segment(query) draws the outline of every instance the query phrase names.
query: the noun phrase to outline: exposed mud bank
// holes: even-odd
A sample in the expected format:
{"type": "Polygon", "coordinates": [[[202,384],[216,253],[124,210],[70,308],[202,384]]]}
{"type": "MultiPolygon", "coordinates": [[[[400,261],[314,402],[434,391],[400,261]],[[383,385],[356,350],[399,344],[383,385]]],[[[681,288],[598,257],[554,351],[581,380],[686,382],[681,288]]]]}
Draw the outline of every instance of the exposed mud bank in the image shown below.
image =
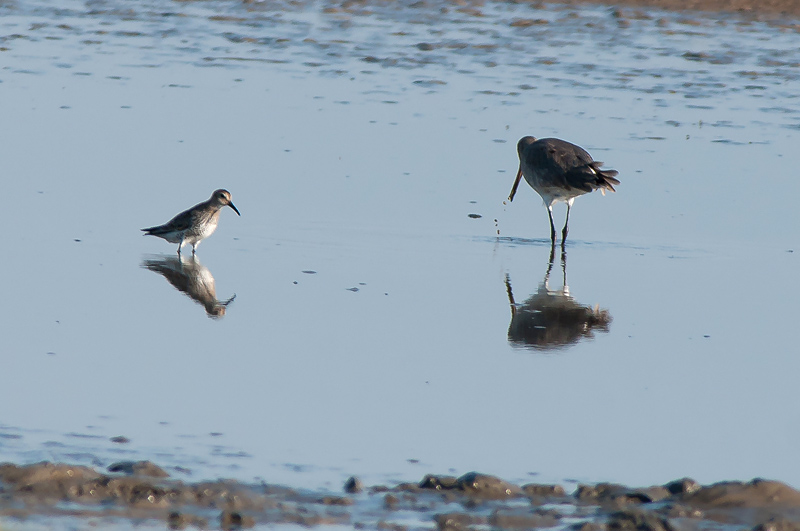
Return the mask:
{"type": "Polygon", "coordinates": [[[119,473],[101,473],[89,467],[45,462],[26,466],[0,464],[0,518],[37,521],[45,525],[49,517],[98,518],[126,521],[161,521],[174,529],[193,527],[221,529],[246,528],[269,524],[287,523],[308,526],[344,524],[362,528],[401,529],[420,526],[454,530],[490,526],[496,529],[544,528],[554,527],[590,531],[670,531],[683,528],[699,529],[730,525],[761,530],[800,531],[800,492],[777,481],[725,482],[703,487],[689,478],[647,488],[633,488],[612,484],[581,485],[570,495],[559,485],[530,484],[514,485],[496,477],[472,472],[459,477],[427,475],[418,483],[365,487],[354,477],[345,484],[342,495],[300,490],[266,484],[250,485],[230,480],[190,483],[168,479],[165,471],[151,462],[121,463],[108,467],[119,473]]]}
{"type": "Polygon", "coordinates": [[[790,15],[794,17],[800,16],[800,3],[793,0],[766,0],[762,1],[748,0],[621,0],[613,2],[598,0],[568,0],[556,2],[561,4],[578,5],[583,3],[602,4],[612,6],[623,6],[660,9],[681,12],[727,12],[747,14],[757,17],[763,16],[770,17],[781,15],[790,15]]]}

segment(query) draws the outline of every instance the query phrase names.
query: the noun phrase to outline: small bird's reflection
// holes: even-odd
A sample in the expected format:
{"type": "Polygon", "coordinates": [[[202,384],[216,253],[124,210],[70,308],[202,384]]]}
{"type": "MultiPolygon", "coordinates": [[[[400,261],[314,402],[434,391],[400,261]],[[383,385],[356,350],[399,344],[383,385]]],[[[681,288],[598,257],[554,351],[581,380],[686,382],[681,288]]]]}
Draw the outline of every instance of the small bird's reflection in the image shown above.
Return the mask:
{"type": "Polygon", "coordinates": [[[612,318],[608,311],[579,304],[570,295],[566,277],[566,252],[562,246],[561,261],[563,276],[563,287],[559,290],[550,290],[549,279],[554,263],[555,245],[552,245],[548,266],[544,279],[540,284],[538,290],[522,304],[515,303],[512,291],[510,278],[507,273],[505,282],[511,308],[512,317],[508,331],[508,340],[513,345],[540,350],[551,350],[565,348],[585,338],[592,339],[595,330],[608,332],[612,318]]]}
{"type": "Polygon", "coordinates": [[[194,254],[189,257],[177,256],[160,256],[144,260],[141,266],[164,276],[177,290],[184,293],[204,307],[208,317],[216,319],[225,315],[227,306],[235,299],[235,294],[226,301],[221,301],[216,298],[215,281],[209,269],[201,264],[194,254]]]}

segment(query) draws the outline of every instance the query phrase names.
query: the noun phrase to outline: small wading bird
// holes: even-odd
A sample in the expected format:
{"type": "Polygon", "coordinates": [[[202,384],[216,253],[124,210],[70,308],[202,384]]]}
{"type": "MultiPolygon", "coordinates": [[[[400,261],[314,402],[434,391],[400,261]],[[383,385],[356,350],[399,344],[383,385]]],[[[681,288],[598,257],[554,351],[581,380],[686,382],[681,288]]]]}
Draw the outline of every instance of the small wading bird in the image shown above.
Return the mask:
{"type": "Polygon", "coordinates": [[[212,196],[206,201],[202,202],[187,210],[180,213],[165,224],[148,228],[141,229],[145,234],[159,237],[171,243],[178,243],[178,254],[180,255],[183,245],[192,244],[192,253],[195,254],[197,245],[215,231],[217,227],[221,209],[225,206],[229,206],[239,215],[241,214],[231,201],[231,194],[226,190],[220,189],[213,192],[212,196]]]}
{"type": "Polygon", "coordinates": [[[555,244],[556,234],[552,212],[553,204],[560,201],[568,203],[566,219],[562,232],[562,246],[567,236],[570,210],[575,198],[599,188],[604,195],[606,189],[615,192],[613,185],[617,185],[621,182],[614,177],[619,173],[615,170],[600,170],[602,162],[594,161],[587,151],[578,146],[560,139],[551,138],[537,139],[531,136],[526,136],[519,141],[517,147],[520,164],[512,189],[508,198],[509,202],[513,201],[522,175],[528,183],[542,198],[548,211],[551,231],[551,241],[555,244]]]}

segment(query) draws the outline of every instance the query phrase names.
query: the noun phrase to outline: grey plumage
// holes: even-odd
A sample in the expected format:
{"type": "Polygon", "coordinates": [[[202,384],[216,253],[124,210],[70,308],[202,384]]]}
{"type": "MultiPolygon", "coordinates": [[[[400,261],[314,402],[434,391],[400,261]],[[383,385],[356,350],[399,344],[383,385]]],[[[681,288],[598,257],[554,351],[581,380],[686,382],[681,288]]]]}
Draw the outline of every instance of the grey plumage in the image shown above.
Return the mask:
{"type": "Polygon", "coordinates": [[[215,191],[209,199],[194,206],[178,214],[165,224],[148,228],[141,229],[145,234],[160,237],[171,243],[179,243],[178,254],[180,254],[182,246],[187,243],[192,245],[193,255],[200,241],[211,235],[216,229],[218,222],[220,210],[225,206],[230,206],[237,214],[241,215],[231,200],[231,194],[226,190],[220,189],[215,191]]]}
{"type": "Polygon", "coordinates": [[[542,198],[549,213],[551,232],[551,240],[555,242],[556,234],[552,216],[552,207],[554,203],[562,201],[567,203],[567,215],[562,234],[562,243],[566,238],[568,230],[569,213],[575,198],[598,189],[603,193],[607,190],[615,192],[614,185],[619,185],[620,181],[614,177],[619,173],[615,170],[601,170],[602,162],[594,161],[589,153],[579,146],[566,141],[554,138],[537,139],[531,136],[526,136],[519,140],[517,147],[520,163],[518,172],[508,200],[512,202],[522,176],[542,198]]]}

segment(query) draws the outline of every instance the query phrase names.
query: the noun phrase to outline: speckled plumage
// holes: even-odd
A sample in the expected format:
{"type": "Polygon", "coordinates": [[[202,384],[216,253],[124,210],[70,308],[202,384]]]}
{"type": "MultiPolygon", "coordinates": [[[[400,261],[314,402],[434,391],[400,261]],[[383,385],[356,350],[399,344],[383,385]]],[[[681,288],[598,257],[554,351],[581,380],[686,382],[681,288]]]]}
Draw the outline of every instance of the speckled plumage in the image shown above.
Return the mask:
{"type": "Polygon", "coordinates": [[[178,243],[178,253],[179,255],[184,244],[191,244],[193,255],[196,251],[196,248],[200,241],[208,237],[216,230],[221,209],[225,206],[229,206],[239,215],[241,214],[231,201],[231,194],[226,190],[220,189],[215,191],[209,199],[194,206],[178,214],[165,224],[148,228],[141,229],[145,234],[159,237],[171,243],[178,243]]]}

